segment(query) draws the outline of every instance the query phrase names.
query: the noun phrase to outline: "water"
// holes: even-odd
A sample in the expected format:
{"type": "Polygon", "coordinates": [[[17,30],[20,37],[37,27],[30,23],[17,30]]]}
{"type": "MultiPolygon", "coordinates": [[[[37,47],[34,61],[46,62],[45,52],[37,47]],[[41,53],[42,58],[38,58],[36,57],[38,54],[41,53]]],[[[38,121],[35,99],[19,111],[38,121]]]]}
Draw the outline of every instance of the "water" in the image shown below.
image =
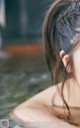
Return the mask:
{"type": "Polygon", "coordinates": [[[15,106],[23,102],[37,93],[45,89],[51,85],[51,82],[50,75],[47,68],[44,55],[43,53],[37,53],[39,54],[23,55],[14,55],[10,56],[6,59],[0,58],[0,115],[1,119],[9,119],[10,122],[10,127],[13,127],[15,125],[13,121],[10,120],[8,114],[15,106]]]}

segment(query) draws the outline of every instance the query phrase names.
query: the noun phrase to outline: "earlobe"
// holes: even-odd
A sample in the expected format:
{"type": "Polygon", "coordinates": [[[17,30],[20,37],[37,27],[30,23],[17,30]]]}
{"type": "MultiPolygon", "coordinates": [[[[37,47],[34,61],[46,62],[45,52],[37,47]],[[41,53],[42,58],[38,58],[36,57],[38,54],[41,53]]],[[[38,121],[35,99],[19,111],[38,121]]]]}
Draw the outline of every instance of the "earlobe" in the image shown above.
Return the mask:
{"type": "Polygon", "coordinates": [[[71,64],[68,64],[67,68],[66,69],[68,73],[72,73],[72,68],[71,64]]]}

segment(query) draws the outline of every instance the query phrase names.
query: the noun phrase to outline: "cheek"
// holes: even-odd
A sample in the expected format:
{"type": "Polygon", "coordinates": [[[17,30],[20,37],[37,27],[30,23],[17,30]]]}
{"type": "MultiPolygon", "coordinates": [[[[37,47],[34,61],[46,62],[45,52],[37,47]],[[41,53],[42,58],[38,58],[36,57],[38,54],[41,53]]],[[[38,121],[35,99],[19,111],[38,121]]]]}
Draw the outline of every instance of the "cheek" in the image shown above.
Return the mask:
{"type": "Polygon", "coordinates": [[[80,71],[80,50],[75,52],[74,51],[73,58],[73,63],[74,71],[78,71],[76,72],[80,71]]]}

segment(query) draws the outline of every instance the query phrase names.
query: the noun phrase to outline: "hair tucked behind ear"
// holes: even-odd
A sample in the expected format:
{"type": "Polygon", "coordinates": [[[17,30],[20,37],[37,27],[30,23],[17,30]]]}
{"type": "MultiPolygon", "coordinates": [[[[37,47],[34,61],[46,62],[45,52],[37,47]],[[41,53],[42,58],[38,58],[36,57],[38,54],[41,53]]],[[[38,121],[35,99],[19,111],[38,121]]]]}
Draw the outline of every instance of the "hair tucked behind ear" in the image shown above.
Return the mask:
{"type": "MultiPolygon", "coordinates": [[[[71,11],[75,12],[76,4],[77,3],[73,0],[55,0],[46,14],[45,20],[43,26],[43,37],[45,45],[45,53],[48,66],[51,73],[52,80],[54,81],[54,84],[58,84],[60,76],[60,73],[64,72],[63,77],[62,75],[63,79],[61,91],[59,89],[57,85],[57,88],[59,93],[63,101],[64,107],[65,109],[66,107],[68,111],[66,112],[69,112],[65,114],[67,114],[67,119],[69,122],[70,118],[70,110],[68,105],[64,97],[63,92],[64,85],[65,81],[67,78],[69,74],[67,73],[65,68],[62,63],[61,59],[59,55],[60,50],[65,50],[60,47],[60,43],[59,40],[63,42],[66,49],[66,42],[65,42],[67,39],[67,43],[70,43],[69,40],[68,41],[70,35],[69,35],[71,31],[69,28],[69,33],[68,33],[66,28],[68,28],[74,23],[75,19],[70,19],[69,14],[70,16],[69,12],[71,11]],[[65,33],[60,33],[61,35],[60,39],[57,38],[59,38],[58,34],[57,27],[59,25],[61,29],[61,25],[64,32],[65,33]],[[62,22],[61,20],[59,21],[63,24],[57,24],[59,22],[57,22],[62,16],[62,22]],[[65,40],[65,41],[63,40],[64,38],[65,40]],[[73,6],[72,4],[73,1],[73,6]],[[67,18],[66,20],[64,19],[67,18]],[[53,72],[54,69],[54,74],[53,72]]],[[[71,46],[65,51],[70,52],[69,49],[73,47],[71,46]]],[[[74,36],[74,33],[71,34],[74,36]]],[[[72,12],[71,16],[73,14],[72,12]]],[[[74,18],[76,17],[71,17],[74,18]]],[[[75,16],[74,14],[73,16],[75,16]]],[[[72,32],[74,32],[73,30],[72,32]]]]}

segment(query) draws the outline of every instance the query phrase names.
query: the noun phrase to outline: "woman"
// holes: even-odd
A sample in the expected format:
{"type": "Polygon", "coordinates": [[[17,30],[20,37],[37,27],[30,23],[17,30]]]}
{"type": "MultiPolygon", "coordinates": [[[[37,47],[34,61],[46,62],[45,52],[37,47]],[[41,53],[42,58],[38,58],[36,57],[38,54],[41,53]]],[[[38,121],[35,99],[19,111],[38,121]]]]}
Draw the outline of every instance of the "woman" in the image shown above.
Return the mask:
{"type": "Polygon", "coordinates": [[[46,57],[50,72],[51,72],[52,79],[54,80],[54,85],[47,89],[43,91],[26,101],[17,107],[10,113],[10,117],[18,124],[22,124],[25,128],[34,126],[39,128],[43,126],[47,128],[64,128],[62,127],[69,128],[75,128],[80,127],[80,0],[55,0],[55,1],[51,6],[47,13],[44,23],[43,28],[43,34],[45,46],[46,57]],[[38,123],[38,121],[46,122],[45,126],[38,123]],[[48,124],[51,123],[51,125],[46,125],[48,121],[48,124]],[[53,73],[53,66],[55,70],[53,73]]]}

